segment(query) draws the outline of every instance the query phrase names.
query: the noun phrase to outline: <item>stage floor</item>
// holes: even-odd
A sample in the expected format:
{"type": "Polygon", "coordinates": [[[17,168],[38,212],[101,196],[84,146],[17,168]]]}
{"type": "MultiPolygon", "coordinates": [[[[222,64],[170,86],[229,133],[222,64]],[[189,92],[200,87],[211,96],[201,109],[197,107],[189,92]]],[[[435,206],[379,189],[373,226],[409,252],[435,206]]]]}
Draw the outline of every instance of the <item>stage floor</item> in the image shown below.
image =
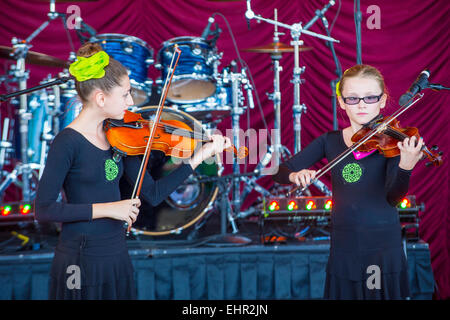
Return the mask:
{"type": "MultiPolygon", "coordinates": [[[[138,298],[144,300],[164,299],[199,300],[225,300],[286,299],[322,299],[325,280],[325,271],[329,250],[329,241],[304,242],[273,245],[263,245],[256,242],[240,246],[221,242],[216,239],[215,243],[198,240],[194,242],[178,241],[168,241],[128,240],[129,253],[134,267],[138,298]]],[[[54,251],[50,248],[40,250],[0,254],[0,299],[47,299],[48,291],[48,276],[54,251]]],[[[411,293],[411,299],[431,299],[434,289],[434,282],[428,246],[425,242],[409,242],[407,246],[407,255],[411,293]]]]}

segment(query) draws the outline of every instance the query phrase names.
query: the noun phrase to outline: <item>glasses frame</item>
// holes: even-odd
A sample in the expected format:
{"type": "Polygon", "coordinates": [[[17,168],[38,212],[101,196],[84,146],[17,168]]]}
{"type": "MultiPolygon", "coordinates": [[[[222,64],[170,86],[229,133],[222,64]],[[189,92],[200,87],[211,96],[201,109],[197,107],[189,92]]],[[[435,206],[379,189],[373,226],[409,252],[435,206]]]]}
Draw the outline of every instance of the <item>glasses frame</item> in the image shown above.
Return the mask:
{"type": "Polygon", "coordinates": [[[380,101],[382,96],[383,96],[384,92],[377,96],[373,95],[367,96],[360,98],[362,97],[342,97],[343,100],[345,104],[350,105],[358,105],[362,99],[366,104],[372,104],[376,103],[380,101]],[[350,104],[346,101],[346,100],[350,98],[354,98],[358,99],[358,102],[350,104]],[[368,102],[364,99],[366,99],[371,97],[375,97],[378,99],[374,102],[368,102]]]}

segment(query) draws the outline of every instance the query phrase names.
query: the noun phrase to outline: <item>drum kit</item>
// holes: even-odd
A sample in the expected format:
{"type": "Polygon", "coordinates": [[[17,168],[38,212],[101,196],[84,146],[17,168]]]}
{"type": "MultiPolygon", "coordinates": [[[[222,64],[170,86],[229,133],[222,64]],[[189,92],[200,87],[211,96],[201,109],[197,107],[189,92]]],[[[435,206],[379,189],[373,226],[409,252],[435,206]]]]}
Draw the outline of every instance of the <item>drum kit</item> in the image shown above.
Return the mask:
{"type": "MultiPolygon", "coordinates": [[[[249,108],[254,108],[252,79],[248,76],[249,70],[242,67],[240,71],[231,65],[218,70],[223,54],[218,52],[216,42],[221,30],[210,31],[211,20],[201,37],[189,36],[176,37],[163,42],[157,54],[144,40],[129,35],[112,33],[98,34],[90,28],[83,30],[89,33],[89,41],[99,43],[108,54],[120,62],[128,69],[135,105],[131,110],[151,119],[156,108],[150,105],[152,92],[161,93],[162,81],[168,73],[175,45],[182,51],[166,100],[168,107],[164,109],[162,118],[180,120],[206,133],[211,133],[224,118],[231,117],[234,146],[239,147],[240,116],[249,108]],[[147,76],[150,67],[159,70],[161,78],[153,80],[147,76]],[[247,105],[245,105],[244,90],[247,94],[247,105]]],[[[37,183],[44,167],[49,145],[55,136],[76,118],[83,106],[76,93],[74,80],[69,76],[68,67],[75,58],[75,53],[70,53],[67,61],[29,50],[31,41],[48,23],[41,27],[25,40],[12,39],[12,47],[0,46],[0,58],[15,61],[6,75],[0,77],[0,82],[17,84],[21,91],[1,96],[0,102],[8,100],[10,107],[16,110],[17,118],[4,116],[0,149],[0,194],[3,198],[6,189],[13,183],[19,186],[22,192],[22,201],[30,201],[34,199],[37,183]],[[60,68],[64,70],[55,77],[50,76],[42,81],[40,86],[28,89],[26,85],[29,73],[25,68],[26,64],[60,68]],[[12,170],[4,170],[6,164],[12,164],[16,158],[17,163],[12,170]],[[18,135],[13,132],[18,121],[18,135]]],[[[152,222],[144,221],[133,230],[134,234],[142,234],[152,236],[176,234],[197,223],[218,204],[221,208],[222,217],[226,217],[231,224],[234,234],[238,231],[234,220],[247,216],[239,209],[250,191],[255,190],[264,196],[269,196],[270,192],[256,183],[264,166],[274,157],[278,163],[291,155],[288,149],[281,145],[280,130],[280,59],[284,53],[294,53],[296,58],[293,77],[294,89],[294,125],[296,136],[296,153],[300,145],[300,116],[306,107],[300,103],[300,76],[304,69],[299,66],[299,52],[313,50],[298,39],[303,30],[297,25],[290,26],[282,24],[275,20],[266,19],[253,13],[247,1],[247,19],[258,19],[275,25],[273,41],[268,45],[243,49],[249,52],[270,54],[274,73],[274,93],[269,95],[274,105],[276,135],[272,145],[252,173],[241,173],[240,165],[234,160],[232,174],[221,177],[225,167],[218,159],[213,165],[203,164],[197,168],[195,174],[169,196],[165,202],[152,210],[152,222]],[[293,38],[292,46],[279,41],[278,26],[290,28],[293,38]]],[[[158,175],[166,175],[177,166],[169,159],[163,159],[158,175]]],[[[54,11],[54,0],[51,0],[50,20],[60,17],[66,22],[65,15],[54,11]]],[[[317,186],[329,196],[329,192],[324,184],[317,186]]],[[[317,35],[329,41],[336,41],[330,37],[317,35]]],[[[318,34],[304,31],[314,37],[318,34]]],[[[222,233],[226,232],[222,225],[222,233]]]]}

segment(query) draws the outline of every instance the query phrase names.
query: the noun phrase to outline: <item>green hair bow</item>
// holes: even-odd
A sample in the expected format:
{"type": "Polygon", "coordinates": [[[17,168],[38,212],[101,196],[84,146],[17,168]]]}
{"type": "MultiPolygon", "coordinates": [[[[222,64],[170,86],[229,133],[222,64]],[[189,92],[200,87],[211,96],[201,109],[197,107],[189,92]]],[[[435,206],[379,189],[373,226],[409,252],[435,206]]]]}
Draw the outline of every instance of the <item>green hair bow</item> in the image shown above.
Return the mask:
{"type": "Polygon", "coordinates": [[[70,65],[69,70],[70,74],[74,76],[79,82],[95,78],[102,78],[105,74],[104,67],[109,64],[109,55],[104,51],[100,51],[89,57],[77,57],[77,61],[74,62],[70,65]]]}

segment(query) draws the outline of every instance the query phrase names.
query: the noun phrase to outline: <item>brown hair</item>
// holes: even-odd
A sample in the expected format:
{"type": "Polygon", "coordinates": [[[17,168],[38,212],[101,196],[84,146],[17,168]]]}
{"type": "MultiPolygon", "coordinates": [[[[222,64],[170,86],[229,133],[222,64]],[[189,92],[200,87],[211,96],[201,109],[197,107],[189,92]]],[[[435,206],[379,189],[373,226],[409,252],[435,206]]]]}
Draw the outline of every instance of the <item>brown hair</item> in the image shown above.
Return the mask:
{"type": "MultiPolygon", "coordinates": [[[[90,94],[96,89],[99,89],[107,93],[115,87],[120,85],[120,82],[124,76],[128,75],[127,69],[118,61],[109,56],[109,64],[104,68],[105,72],[104,77],[97,79],[91,79],[80,82],[75,80],[75,87],[78,94],[82,102],[87,102],[90,94]]],[[[77,56],[84,57],[89,57],[93,55],[98,52],[103,51],[102,47],[97,43],[87,42],[80,47],[77,53],[77,56]]]]}
{"type": "Polygon", "coordinates": [[[384,79],[380,71],[374,67],[369,65],[359,64],[361,65],[355,65],[344,72],[340,80],[339,85],[339,93],[342,97],[343,88],[345,84],[345,80],[348,78],[360,76],[362,77],[366,77],[375,79],[379,84],[384,93],[388,94],[384,79]]]}

